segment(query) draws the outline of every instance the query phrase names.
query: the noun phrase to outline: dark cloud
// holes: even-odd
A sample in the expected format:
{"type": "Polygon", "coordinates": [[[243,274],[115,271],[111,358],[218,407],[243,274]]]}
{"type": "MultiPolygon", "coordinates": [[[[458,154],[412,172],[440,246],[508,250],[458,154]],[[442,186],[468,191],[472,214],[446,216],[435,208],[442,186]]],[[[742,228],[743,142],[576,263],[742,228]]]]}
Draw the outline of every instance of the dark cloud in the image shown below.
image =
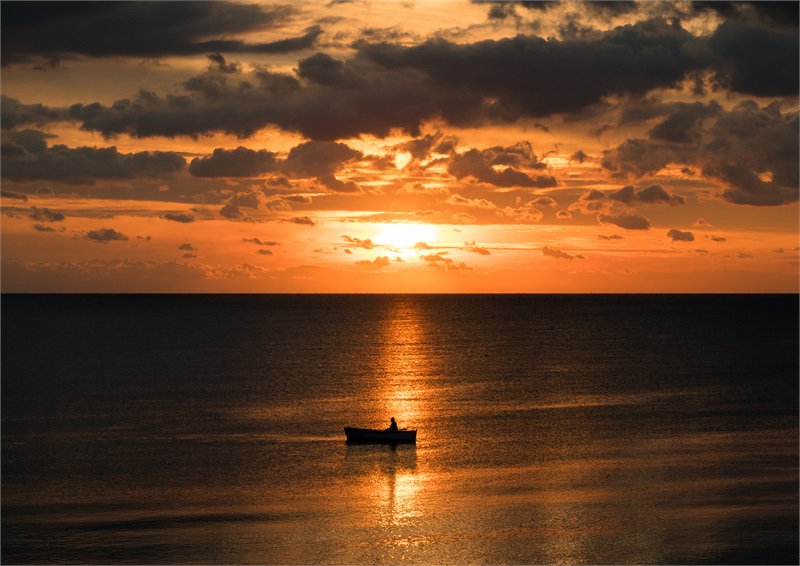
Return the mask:
{"type": "Polygon", "coordinates": [[[242,242],[247,243],[252,243],[257,245],[266,246],[275,246],[280,244],[275,241],[263,241],[256,237],[253,238],[242,238],[242,242]]]}
{"type": "Polygon", "coordinates": [[[347,242],[354,245],[354,246],[366,249],[374,249],[374,244],[371,239],[366,239],[354,238],[343,234],[342,238],[347,242]]]}
{"type": "Polygon", "coordinates": [[[28,198],[27,195],[7,190],[0,190],[0,197],[21,200],[27,202],[28,198]]]}
{"type": "Polygon", "coordinates": [[[658,172],[670,163],[701,168],[705,175],[716,178],[726,185],[722,197],[732,203],[762,206],[770,206],[797,202],[800,179],[798,172],[800,149],[800,137],[798,133],[798,115],[796,111],[782,112],[780,104],[775,102],[763,107],[752,101],[746,101],[727,111],[717,111],[713,124],[701,132],[693,144],[663,144],[655,140],[637,139],[627,140],[614,149],[604,152],[603,166],[617,174],[642,176],[658,172]]]}
{"type": "Polygon", "coordinates": [[[673,205],[681,205],[685,204],[685,200],[682,196],[667,193],[660,185],[651,185],[639,191],[635,191],[633,186],[626,186],[608,195],[610,199],[628,204],[634,202],[651,203],[663,203],[673,205]]]}
{"type": "Polygon", "coordinates": [[[219,214],[224,217],[233,220],[237,220],[247,222],[254,222],[254,220],[250,217],[236,204],[232,202],[229,202],[220,209],[219,214]]]}
{"type": "Polygon", "coordinates": [[[598,239],[605,240],[616,240],[623,239],[625,238],[616,234],[608,235],[604,235],[600,234],[602,235],[598,235],[598,239]]]}
{"type": "Polygon", "coordinates": [[[0,97],[0,125],[4,129],[12,129],[21,126],[43,126],[51,122],[66,120],[69,117],[64,109],[51,108],[41,104],[23,104],[17,99],[2,94],[0,97]]]}
{"type": "Polygon", "coordinates": [[[262,255],[273,255],[273,253],[271,250],[267,249],[258,249],[256,252],[257,254],[262,255]]]}
{"type": "Polygon", "coordinates": [[[715,32],[709,41],[710,47],[719,60],[718,68],[715,80],[720,84],[735,91],[756,96],[797,96],[800,64],[800,39],[796,28],[782,29],[769,29],[762,26],[736,22],[724,22],[715,32]]]}
{"type": "Polygon", "coordinates": [[[219,177],[254,177],[272,170],[276,160],[276,154],[266,150],[251,150],[240,146],[233,150],[227,150],[220,148],[215,149],[210,156],[193,159],[189,166],[189,171],[193,176],[214,178],[219,177]]]}
{"type": "Polygon", "coordinates": [[[650,130],[650,139],[673,143],[698,143],[701,138],[700,126],[702,120],[718,115],[722,110],[718,103],[712,101],[709,105],[698,102],[690,104],[686,103],[676,103],[670,107],[669,116],[663,121],[650,130]]]}
{"type": "Polygon", "coordinates": [[[191,252],[192,251],[198,251],[198,248],[189,243],[185,243],[178,247],[179,250],[191,252]]]}
{"type": "Polygon", "coordinates": [[[453,154],[448,167],[448,172],[459,180],[466,177],[472,177],[479,181],[502,187],[554,187],[557,183],[554,177],[540,175],[532,176],[510,166],[498,171],[494,167],[508,165],[520,165],[536,169],[541,169],[545,166],[540,163],[530,149],[530,144],[523,142],[515,146],[504,148],[497,147],[484,150],[473,149],[461,154],[453,154]]]}
{"type": "Polygon", "coordinates": [[[562,259],[566,259],[570,260],[578,258],[579,259],[586,259],[581,255],[576,255],[574,256],[560,250],[550,248],[546,246],[542,248],[543,255],[556,258],[562,259]]]}
{"type": "Polygon", "coordinates": [[[314,226],[318,223],[307,216],[301,217],[294,217],[284,221],[302,225],[314,226]]]}
{"type": "Polygon", "coordinates": [[[483,41],[471,44],[455,44],[442,39],[431,39],[422,44],[406,48],[385,44],[364,46],[361,54],[387,68],[420,70],[427,74],[435,84],[496,98],[502,109],[515,115],[536,116],[576,112],[612,94],[627,94],[641,95],[655,88],[669,87],[682,79],[687,72],[701,68],[707,64],[700,56],[701,51],[687,48],[694,40],[691,34],[678,25],[661,20],[652,20],[617,28],[601,34],[593,34],[591,39],[547,40],[534,36],[519,35],[513,38],[483,41]]]}
{"type": "Polygon", "coordinates": [[[111,228],[104,228],[87,232],[85,239],[91,240],[100,243],[106,243],[110,241],[123,241],[128,240],[128,237],[121,233],[111,228]]]}
{"type": "MultiPolygon", "coordinates": [[[[39,124],[69,116],[83,128],[109,137],[125,133],[135,137],[197,135],[221,132],[246,138],[270,124],[320,142],[369,135],[385,138],[396,129],[419,137],[422,123],[438,119],[456,127],[470,127],[559,114],[579,114],[615,94],[641,98],[656,89],[672,87],[709,70],[717,83],[747,94],[797,96],[797,32],[744,21],[727,21],[708,37],[693,37],[677,20],[654,19],[560,40],[529,35],[470,43],[454,43],[438,37],[409,47],[396,44],[357,42],[353,57],[343,61],[321,52],[300,60],[293,73],[274,72],[257,65],[246,73],[236,61],[229,61],[220,53],[247,52],[309,45],[321,31],[310,28],[305,36],[280,44],[249,45],[228,38],[240,33],[267,28],[291,18],[297,8],[290,6],[261,7],[243,4],[152,2],[148,3],[117,3],[116,7],[54,9],[53,16],[38,8],[4,7],[3,57],[29,57],[35,45],[42,56],[56,56],[67,51],[95,56],[124,51],[131,42],[145,55],[162,51],[211,54],[209,68],[166,94],[143,91],[107,106],[98,102],[76,104],[65,110],[16,102],[8,106],[9,125],[39,124]],[[73,20],[94,33],[71,26],[73,20]],[[147,25],[136,25],[147,16],[147,25]]],[[[673,143],[695,143],[702,118],[695,111],[709,111],[711,106],[686,105],[682,112],[676,110],[650,132],[653,139],[673,143]]],[[[524,181],[512,167],[495,180],[505,184],[524,181]]],[[[600,4],[602,12],[627,11],[632,4],[612,3],[613,8],[600,4]]],[[[330,181],[331,190],[352,191],[354,186],[330,181]]],[[[414,156],[431,149],[421,146],[408,148],[414,156]]]]}
{"type": "Polygon", "coordinates": [[[335,178],[333,173],[344,164],[363,158],[363,154],[342,143],[310,141],[291,148],[287,157],[280,165],[281,169],[289,174],[301,177],[315,177],[321,184],[334,191],[343,192],[351,192],[358,191],[357,185],[353,181],[343,182],[335,178]]]}
{"type": "Polygon", "coordinates": [[[167,213],[162,216],[164,219],[182,223],[190,223],[195,221],[195,217],[193,215],[184,213],[167,213]]]}
{"type": "Polygon", "coordinates": [[[469,252],[476,253],[482,255],[491,255],[491,252],[487,249],[476,245],[475,241],[470,242],[465,242],[464,249],[469,252]]]}
{"type": "Polygon", "coordinates": [[[648,230],[651,225],[648,219],[637,213],[625,212],[621,212],[616,214],[609,214],[601,213],[597,215],[598,221],[602,224],[612,224],[617,226],[626,230],[648,230]]]}
{"type": "Polygon", "coordinates": [[[36,224],[32,227],[36,230],[40,232],[54,232],[57,231],[53,228],[49,226],[42,224],[36,224]]]}
{"type": "Polygon", "coordinates": [[[691,8],[696,12],[705,12],[710,11],[727,20],[751,23],[756,22],[770,26],[785,27],[798,27],[798,3],[790,1],[767,1],[763,0],[747,1],[735,1],[713,0],[711,1],[691,1],[691,8]]]}
{"type": "Polygon", "coordinates": [[[40,222],[58,222],[66,220],[64,214],[56,211],[52,211],[46,208],[40,209],[36,207],[33,207],[33,213],[29,216],[33,219],[40,222]]]}
{"type": "Polygon", "coordinates": [[[2,64],[38,61],[54,61],[81,56],[95,57],[126,56],[142,58],[175,55],[202,54],[210,52],[271,53],[288,52],[311,47],[321,32],[318,28],[309,29],[303,36],[267,43],[249,43],[229,38],[242,33],[273,29],[289,21],[298,10],[289,4],[268,6],[223,2],[166,2],[15,2],[2,4],[2,64]]]}
{"type": "Polygon", "coordinates": [[[185,166],[185,159],[177,153],[167,152],[142,152],[131,154],[121,154],[114,145],[105,148],[87,147],[71,148],[61,144],[48,147],[46,139],[52,136],[34,130],[4,132],[2,152],[2,178],[16,181],[41,180],[59,181],[70,184],[93,184],[99,179],[131,179],[141,177],[163,177],[182,170],[185,166]]]}
{"type": "Polygon", "coordinates": [[[667,236],[671,238],[673,242],[674,241],[694,241],[694,236],[692,232],[687,231],[683,231],[676,229],[672,229],[667,232],[667,236]]]}

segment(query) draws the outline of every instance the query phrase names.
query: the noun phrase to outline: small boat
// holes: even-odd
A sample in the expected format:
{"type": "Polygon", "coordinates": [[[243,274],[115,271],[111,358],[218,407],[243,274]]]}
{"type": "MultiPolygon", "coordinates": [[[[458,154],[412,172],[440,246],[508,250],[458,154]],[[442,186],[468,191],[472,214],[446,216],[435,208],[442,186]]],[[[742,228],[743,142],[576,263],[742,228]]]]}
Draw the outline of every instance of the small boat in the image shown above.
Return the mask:
{"type": "Polygon", "coordinates": [[[348,443],[386,443],[390,444],[405,443],[416,443],[416,430],[400,429],[396,431],[390,431],[374,429],[368,429],[348,427],[344,428],[348,443]]]}

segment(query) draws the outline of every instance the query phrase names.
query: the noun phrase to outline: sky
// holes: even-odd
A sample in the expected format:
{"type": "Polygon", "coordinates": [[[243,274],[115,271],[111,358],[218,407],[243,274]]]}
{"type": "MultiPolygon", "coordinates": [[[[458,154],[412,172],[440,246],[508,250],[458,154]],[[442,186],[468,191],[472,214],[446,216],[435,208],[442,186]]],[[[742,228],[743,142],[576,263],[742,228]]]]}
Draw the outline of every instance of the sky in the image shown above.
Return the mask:
{"type": "Polygon", "coordinates": [[[0,9],[2,208],[0,215],[0,288],[3,292],[320,293],[418,292],[453,293],[798,293],[798,154],[798,2],[492,2],[408,1],[190,2],[1,2],[0,9]]]}

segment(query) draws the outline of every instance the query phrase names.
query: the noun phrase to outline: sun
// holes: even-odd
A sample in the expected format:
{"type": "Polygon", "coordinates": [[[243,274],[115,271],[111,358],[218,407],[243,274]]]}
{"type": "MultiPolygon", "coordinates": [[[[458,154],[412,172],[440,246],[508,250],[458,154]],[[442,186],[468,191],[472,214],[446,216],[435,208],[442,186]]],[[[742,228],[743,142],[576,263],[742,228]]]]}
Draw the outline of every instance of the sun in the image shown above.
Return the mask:
{"type": "Polygon", "coordinates": [[[429,244],[437,239],[438,235],[438,231],[436,227],[430,224],[412,223],[391,223],[380,225],[381,230],[375,238],[375,244],[388,246],[399,249],[405,249],[414,247],[417,243],[421,242],[429,244]]]}

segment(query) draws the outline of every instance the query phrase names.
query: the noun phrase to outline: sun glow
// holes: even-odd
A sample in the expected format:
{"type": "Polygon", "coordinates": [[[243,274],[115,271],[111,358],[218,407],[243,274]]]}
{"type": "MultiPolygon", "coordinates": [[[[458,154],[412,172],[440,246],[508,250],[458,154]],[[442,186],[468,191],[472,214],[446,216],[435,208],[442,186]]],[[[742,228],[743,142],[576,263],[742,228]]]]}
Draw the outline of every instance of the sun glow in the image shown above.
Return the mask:
{"type": "Polygon", "coordinates": [[[391,224],[385,224],[381,226],[382,231],[375,237],[375,243],[382,245],[391,246],[400,249],[410,248],[421,242],[429,244],[438,238],[438,231],[436,227],[429,224],[407,223],[393,223],[391,224]]]}

